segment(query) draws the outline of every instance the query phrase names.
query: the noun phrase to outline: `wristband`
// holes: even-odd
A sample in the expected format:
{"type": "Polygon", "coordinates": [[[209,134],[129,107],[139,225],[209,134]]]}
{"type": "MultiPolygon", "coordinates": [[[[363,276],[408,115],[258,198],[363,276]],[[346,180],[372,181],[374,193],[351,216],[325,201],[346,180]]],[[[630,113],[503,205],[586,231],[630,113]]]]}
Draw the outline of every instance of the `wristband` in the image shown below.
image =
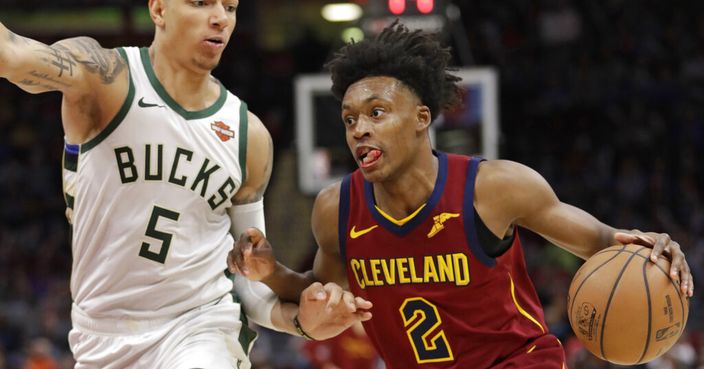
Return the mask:
{"type": "Polygon", "coordinates": [[[305,332],[302,328],[300,323],[298,319],[298,314],[296,314],[293,319],[293,323],[298,334],[308,340],[315,340],[305,332]]]}

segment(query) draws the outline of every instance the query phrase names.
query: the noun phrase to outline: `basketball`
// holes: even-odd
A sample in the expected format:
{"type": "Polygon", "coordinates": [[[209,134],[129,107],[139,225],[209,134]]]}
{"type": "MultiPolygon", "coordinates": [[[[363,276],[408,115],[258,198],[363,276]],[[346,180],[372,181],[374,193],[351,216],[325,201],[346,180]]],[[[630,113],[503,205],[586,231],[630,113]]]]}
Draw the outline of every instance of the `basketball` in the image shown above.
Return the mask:
{"type": "Polygon", "coordinates": [[[669,278],[670,263],[666,257],[659,257],[656,264],[649,259],[651,248],[630,244],[609,247],[590,257],[578,270],[570,285],[567,304],[569,321],[575,334],[590,352],[603,360],[622,365],[633,365],[648,362],[663,354],[678,340],[684,329],[688,316],[688,299],[680,293],[679,287],[669,278]]]}

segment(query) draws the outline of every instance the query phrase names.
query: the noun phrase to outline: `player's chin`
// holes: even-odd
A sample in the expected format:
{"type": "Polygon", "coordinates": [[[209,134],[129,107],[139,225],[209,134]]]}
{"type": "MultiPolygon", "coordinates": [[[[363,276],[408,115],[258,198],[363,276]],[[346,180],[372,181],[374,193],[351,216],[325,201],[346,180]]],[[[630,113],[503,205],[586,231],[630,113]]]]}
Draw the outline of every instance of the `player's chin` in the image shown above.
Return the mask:
{"type": "Polygon", "coordinates": [[[217,55],[206,53],[206,55],[200,55],[193,59],[196,66],[200,69],[208,71],[212,71],[220,64],[221,55],[219,52],[217,55]]]}
{"type": "Polygon", "coordinates": [[[197,64],[198,68],[204,71],[209,72],[213,71],[219,64],[219,62],[211,63],[200,62],[198,63],[197,64]]]}
{"type": "Polygon", "coordinates": [[[370,170],[367,168],[363,168],[359,167],[363,175],[364,179],[368,182],[373,183],[378,182],[382,182],[384,177],[379,171],[375,170],[370,170]]]}
{"type": "Polygon", "coordinates": [[[358,162],[358,166],[364,177],[366,181],[371,182],[378,182],[382,181],[385,175],[383,170],[379,162],[376,162],[371,165],[365,165],[361,162],[358,162]]]}

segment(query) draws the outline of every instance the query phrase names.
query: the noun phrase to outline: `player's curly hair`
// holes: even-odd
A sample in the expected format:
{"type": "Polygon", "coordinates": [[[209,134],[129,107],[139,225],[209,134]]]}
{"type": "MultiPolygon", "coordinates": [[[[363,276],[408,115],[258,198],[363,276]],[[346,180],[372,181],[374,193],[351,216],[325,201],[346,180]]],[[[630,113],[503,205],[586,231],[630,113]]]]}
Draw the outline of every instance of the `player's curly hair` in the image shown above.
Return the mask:
{"type": "Polygon", "coordinates": [[[359,42],[352,42],[339,50],[325,66],[331,72],[333,81],[332,92],[337,99],[341,100],[350,85],[364,78],[372,76],[389,76],[400,80],[418,96],[423,104],[429,107],[431,114],[435,115],[440,113],[440,109],[449,109],[460,103],[460,88],[456,83],[462,79],[449,73],[448,64],[451,58],[450,49],[442,47],[434,35],[417,30],[411,31],[397,21],[385,28],[376,38],[359,42]]]}

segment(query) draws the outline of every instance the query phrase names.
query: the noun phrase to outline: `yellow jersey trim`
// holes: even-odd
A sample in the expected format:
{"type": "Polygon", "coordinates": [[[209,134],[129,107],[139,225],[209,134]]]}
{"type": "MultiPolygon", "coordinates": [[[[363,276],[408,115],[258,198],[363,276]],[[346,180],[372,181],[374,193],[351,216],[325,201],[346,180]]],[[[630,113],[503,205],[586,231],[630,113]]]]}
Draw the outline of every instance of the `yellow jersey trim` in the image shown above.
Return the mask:
{"type": "Polygon", "coordinates": [[[510,273],[509,274],[510,286],[510,290],[513,301],[519,312],[522,315],[531,321],[535,324],[541,329],[542,333],[545,333],[545,328],[533,316],[520,306],[517,300],[515,293],[515,286],[510,273]]]}
{"type": "Polygon", "coordinates": [[[402,226],[406,223],[412,219],[424,208],[426,204],[423,204],[416,210],[413,213],[406,217],[400,220],[397,220],[386,213],[376,205],[375,206],[378,212],[388,220],[398,226],[402,226]]]}

